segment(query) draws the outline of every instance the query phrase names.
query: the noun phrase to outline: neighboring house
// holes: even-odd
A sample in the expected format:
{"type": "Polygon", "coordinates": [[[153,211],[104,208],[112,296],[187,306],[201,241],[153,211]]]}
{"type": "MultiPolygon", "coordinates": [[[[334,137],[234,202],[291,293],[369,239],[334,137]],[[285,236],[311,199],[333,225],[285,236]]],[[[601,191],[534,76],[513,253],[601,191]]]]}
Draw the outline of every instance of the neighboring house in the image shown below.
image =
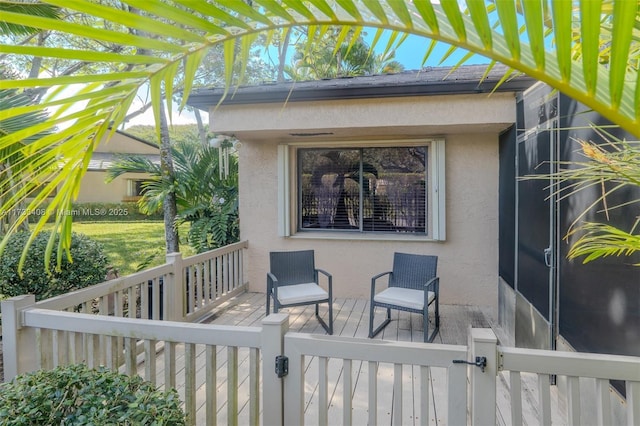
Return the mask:
{"type": "Polygon", "coordinates": [[[107,170],[118,157],[131,154],[140,155],[147,157],[156,163],[160,162],[159,149],[157,145],[121,131],[117,130],[109,140],[103,140],[94,151],[86,173],[82,181],[76,203],[83,203],[93,202],[108,203],[135,202],[141,197],[141,184],[148,175],[140,173],[126,173],[116,178],[110,183],[105,182],[107,170]]]}
{"type": "Polygon", "coordinates": [[[398,74],[240,87],[219,104],[223,89],[200,90],[191,95],[188,104],[210,112],[211,131],[236,137],[243,144],[239,151],[239,191],[241,238],[249,241],[250,264],[247,277],[252,291],[264,292],[269,250],[315,249],[317,266],[333,273],[333,289],[336,296],[369,298],[371,276],[390,269],[394,251],[437,255],[442,303],[490,306],[511,339],[523,346],[552,348],[567,341],[581,350],[640,355],[640,270],[626,265],[623,259],[610,259],[604,267],[563,261],[567,249],[561,239],[571,216],[578,214],[578,206],[561,217],[557,204],[548,199],[547,183],[520,182],[517,176],[541,171],[534,168],[545,161],[571,134],[559,131],[558,111],[575,114],[575,103],[548,91],[539,97],[540,85],[526,76],[512,79],[493,90],[507,68],[496,67],[483,79],[485,66],[467,66],[456,69],[436,68],[398,74]],[[548,257],[551,267],[545,266],[544,248],[551,247],[548,257]],[[596,335],[573,330],[584,325],[596,335]],[[537,247],[536,237],[543,237],[544,247],[537,247]],[[550,109],[556,98],[555,113],[550,109]]]}

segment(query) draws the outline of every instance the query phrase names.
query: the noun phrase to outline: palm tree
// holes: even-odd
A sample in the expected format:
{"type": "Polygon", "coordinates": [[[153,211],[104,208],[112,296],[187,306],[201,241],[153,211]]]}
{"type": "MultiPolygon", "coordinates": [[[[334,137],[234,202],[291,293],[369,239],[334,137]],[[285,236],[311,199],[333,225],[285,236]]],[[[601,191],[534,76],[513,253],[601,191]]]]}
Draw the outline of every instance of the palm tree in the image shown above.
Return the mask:
{"type": "MultiPolygon", "coordinates": [[[[0,44],[0,54],[55,57],[123,65],[119,71],[105,70],[92,75],[0,81],[0,89],[25,90],[36,87],[65,87],[36,106],[16,107],[3,111],[3,117],[14,117],[24,113],[59,107],[44,125],[36,125],[0,138],[0,149],[13,146],[25,138],[58,125],[66,128],[42,140],[39,149],[55,146],[65,167],[59,169],[57,177],[63,184],[51,204],[53,208],[69,208],[94,147],[109,132],[121,123],[140,87],[150,83],[156,121],[160,122],[162,95],[173,92],[173,83],[179,73],[184,75],[183,108],[199,65],[210,47],[222,45],[225,53],[225,84],[231,86],[234,60],[247,63],[252,42],[261,33],[271,38],[276,32],[302,26],[316,29],[310,33],[319,38],[331,26],[343,26],[347,29],[378,28],[375,41],[383,31],[391,31],[394,41],[400,33],[409,33],[452,45],[482,55],[547,83],[598,112],[635,135],[640,136],[640,83],[637,66],[639,53],[638,4],[634,1],[586,0],[577,3],[563,0],[533,1],[523,2],[522,21],[518,17],[517,2],[498,1],[493,4],[471,0],[462,9],[459,0],[441,0],[439,4],[423,1],[373,0],[315,0],[308,2],[293,0],[244,2],[240,1],[194,2],[186,0],[155,2],[135,1],[139,16],[108,3],[99,6],[93,1],[45,0],[41,2],[71,8],[75,11],[113,23],[102,28],[62,22],[51,18],[29,16],[19,12],[2,12],[0,22],[6,25],[24,25],[43,30],[66,33],[93,40],[117,41],[124,46],[120,54],[61,47],[53,48],[0,44]],[[241,48],[236,59],[236,48],[239,43],[241,48]],[[550,20],[545,19],[547,11],[551,11],[550,20]],[[124,29],[118,22],[128,22],[124,29]],[[148,54],[136,54],[140,49],[148,54]]],[[[67,236],[71,231],[71,217],[57,218],[56,227],[67,236]]],[[[5,212],[24,199],[15,199],[0,208],[5,212]]],[[[67,248],[69,238],[60,238],[61,249],[67,248]]],[[[167,95],[169,114],[173,107],[167,95]]]]}
{"type": "Polygon", "coordinates": [[[224,146],[217,148],[204,146],[199,142],[180,141],[171,148],[174,165],[173,175],[168,178],[164,177],[162,168],[145,156],[131,155],[120,157],[107,171],[107,177],[109,181],[125,173],[146,173],[151,176],[142,184],[143,195],[138,202],[141,213],[152,214],[162,210],[164,201],[170,192],[175,193],[178,212],[175,227],[185,222],[190,224],[188,238],[189,244],[199,252],[223,246],[237,241],[239,237],[237,187],[238,170],[236,155],[229,155],[225,170],[221,170],[220,151],[229,148],[224,146]]]}

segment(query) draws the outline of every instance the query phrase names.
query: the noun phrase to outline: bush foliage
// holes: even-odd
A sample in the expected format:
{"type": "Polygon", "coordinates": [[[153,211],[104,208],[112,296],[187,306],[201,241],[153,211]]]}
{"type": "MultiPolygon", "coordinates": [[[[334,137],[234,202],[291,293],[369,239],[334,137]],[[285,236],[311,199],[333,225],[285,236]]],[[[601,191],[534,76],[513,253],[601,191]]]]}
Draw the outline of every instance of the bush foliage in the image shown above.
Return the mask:
{"type": "Polygon", "coordinates": [[[132,377],[105,369],[95,370],[79,364],[59,367],[49,371],[42,370],[17,376],[13,381],[0,386],[0,424],[5,425],[175,425],[185,425],[185,418],[177,392],[173,389],[168,392],[158,390],[153,384],[144,381],[138,376],[132,377]]]}
{"type": "MultiPolygon", "coordinates": [[[[103,252],[102,246],[97,242],[82,234],[72,233],[71,256],[72,262],[68,261],[66,255],[62,254],[62,263],[59,270],[46,271],[44,261],[46,248],[51,232],[42,232],[37,235],[29,249],[24,264],[21,277],[18,272],[18,266],[23,249],[30,236],[30,232],[20,232],[13,235],[0,257],[0,293],[5,297],[10,297],[26,294],[34,294],[37,300],[41,300],[99,283],[103,281],[106,273],[107,259],[103,252]]],[[[56,265],[57,247],[57,236],[50,259],[51,269],[56,265]]]]}

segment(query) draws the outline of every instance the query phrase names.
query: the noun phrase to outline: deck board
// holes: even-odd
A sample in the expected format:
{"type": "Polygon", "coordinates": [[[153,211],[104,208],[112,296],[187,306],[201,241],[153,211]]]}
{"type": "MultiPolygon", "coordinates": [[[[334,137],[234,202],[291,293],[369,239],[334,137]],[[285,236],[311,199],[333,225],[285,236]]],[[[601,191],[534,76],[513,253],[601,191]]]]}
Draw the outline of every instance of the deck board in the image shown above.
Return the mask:
{"type": "MultiPolygon", "coordinates": [[[[491,315],[476,306],[440,305],[440,331],[433,342],[446,344],[467,345],[470,327],[490,327],[494,324],[491,315]]],[[[265,295],[260,293],[244,293],[220,305],[204,322],[219,325],[246,326],[259,326],[265,315],[265,295]]],[[[363,338],[368,337],[369,317],[369,301],[365,299],[339,298],[334,300],[334,335],[363,338]]],[[[403,366],[402,425],[421,425],[420,398],[420,368],[415,366],[403,366]]],[[[374,339],[422,342],[423,337],[422,316],[405,312],[391,311],[392,322],[374,339]]],[[[368,420],[368,405],[369,363],[355,360],[352,364],[352,420],[355,425],[366,424],[368,420]]],[[[377,367],[377,425],[392,425],[394,391],[393,364],[379,363],[377,367]]],[[[344,368],[342,360],[330,359],[328,363],[328,424],[342,424],[344,368]]],[[[429,425],[447,425],[446,401],[447,381],[445,368],[430,368],[429,425]]],[[[315,425],[318,421],[319,389],[318,382],[319,366],[316,357],[305,357],[305,374],[308,379],[305,383],[305,423],[315,425]]],[[[239,348],[238,353],[238,390],[239,424],[249,424],[249,349],[239,348]]],[[[316,318],[313,305],[281,309],[290,315],[289,327],[291,331],[309,333],[326,334],[316,318]]],[[[227,347],[217,347],[217,424],[227,424],[227,347]]],[[[204,347],[196,347],[196,383],[197,425],[205,424],[205,358],[204,347]]],[[[523,424],[538,424],[536,407],[537,391],[533,385],[535,378],[523,376],[523,424]]],[[[497,402],[497,424],[510,425],[508,377],[498,377],[497,402]]],[[[176,386],[182,398],[185,392],[184,379],[184,345],[176,345],[176,368],[180,373],[176,386]]],[[[384,318],[386,311],[377,308],[374,324],[379,324],[384,318]]],[[[156,373],[159,383],[163,382],[164,366],[160,361],[156,373]]],[[[320,306],[321,318],[327,319],[327,306],[320,306]]],[[[260,368],[272,368],[271,364],[263,363],[260,368]]],[[[144,365],[139,365],[139,372],[144,373],[144,365]]],[[[429,325],[433,327],[433,314],[429,325]]],[[[158,360],[164,360],[161,352],[158,360]]],[[[264,388],[261,393],[270,392],[264,388]]],[[[262,394],[259,402],[262,408],[262,394]]]]}

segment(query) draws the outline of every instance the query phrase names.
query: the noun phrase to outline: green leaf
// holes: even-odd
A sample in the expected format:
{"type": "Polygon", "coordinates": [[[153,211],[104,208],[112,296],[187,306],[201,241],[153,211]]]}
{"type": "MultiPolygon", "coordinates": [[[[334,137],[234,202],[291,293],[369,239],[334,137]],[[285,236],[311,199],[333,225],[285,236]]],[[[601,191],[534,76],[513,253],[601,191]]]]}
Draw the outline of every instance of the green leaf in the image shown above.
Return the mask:
{"type": "Polygon", "coordinates": [[[545,52],[543,26],[543,16],[542,5],[539,0],[522,0],[524,11],[524,16],[526,25],[526,29],[529,39],[530,46],[536,66],[538,70],[544,70],[545,66],[545,52]]]}
{"type": "Polygon", "coordinates": [[[337,4],[341,6],[350,16],[359,21],[362,20],[362,16],[360,12],[354,3],[353,0],[337,0],[337,4]]]}
{"type": "Polygon", "coordinates": [[[418,1],[413,3],[413,5],[434,34],[435,35],[439,35],[439,27],[438,20],[435,13],[432,5],[430,1],[418,1]]]}
{"type": "Polygon", "coordinates": [[[151,64],[166,63],[169,61],[165,58],[143,55],[126,55],[107,52],[92,51],[72,49],[66,49],[46,47],[21,45],[0,45],[0,53],[11,54],[30,55],[30,56],[78,60],[83,60],[89,62],[99,62],[141,64],[151,64]]]}
{"type": "Polygon", "coordinates": [[[562,78],[565,82],[569,82],[571,77],[572,55],[571,51],[573,38],[572,29],[572,3],[565,1],[556,1],[551,3],[552,8],[554,32],[556,47],[558,64],[562,78]]]}
{"type": "Polygon", "coordinates": [[[388,18],[384,9],[381,5],[378,0],[362,0],[365,5],[382,24],[388,24],[388,18]]]}
{"type": "Polygon", "coordinates": [[[322,0],[309,0],[309,3],[313,5],[325,15],[332,20],[337,20],[337,16],[332,8],[326,1],[322,0]]]}
{"type": "Polygon", "coordinates": [[[305,6],[301,0],[281,0],[292,9],[299,13],[299,14],[303,16],[311,22],[316,21],[315,15],[305,6]]]}
{"type": "Polygon", "coordinates": [[[583,71],[584,78],[587,90],[589,94],[593,95],[596,89],[598,72],[598,59],[600,48],[599,36],[600,34],[600,23],[602,0],[581,0],[580,5],[580,29],[583,71]]]}
{"type": "Polygon", "coordinates": [[[44,30],[57,31],[72,34],[90,39],[106,41],[122,45],[129,45],[152,50],[154,49],[176,53],[181,51],[180,46],[152,39],[121,32],[106,30],[85,25],[67,22],[59,20],[32,16],[26,17],[23,15],[7,12],[2,13],[2,21],[13,23],[19,23],[44,30]]]}
{"type": "Polygon", "coordinates": [[[395,14],[402,23],[407,29],[413,29],[413,23],[410,14],[404,1],[393,1],[393,0],[388,3],[395,14]]]}
{"type": "Polygon", "coordinates": [[[516,15],[515,2],[507,0],[503,0],[501,1],[496,1],[496,7],[500,22],[500,26],[502,30],[510,53],[515,61],[520,60],[520,35],[518,29],[518,24],[516,15]]]}
{"type": "Polygon", "coordinates": [[[483,1],[469,1],[467,4],[472,20],[475,26],[475,30],[479,35],[485,49],[492,49],[492,30],[490,26],[486,7],[483,1]]]}
{"type": "MultiPolygon", "coordinates": [[[[638,16],[638,3],[635,1],[615,1],[613,7],[613,27],[610,70],[610,81],[611,103],[613,108],[616,109],[620,107],[627,69],[627,61],[629,57],[629,48],[631,43],[633,32],[635,22],[638,16]]],[[[637,77],[637,69],[635,73],[637,77]]]]}
{"type": "Polygon", "coordinates": [[[278,16],[290,22],[295,20],[289,12],[277,2],[273,0],[253,0],[259,4],[267,11],[273,15],[278,16]]]}
{"type": "Polygon", "coordinates": [[[447,17],[451,26],[455,32],[458,38],[461,42],[465,42],[467,39],[466,31],[464,23],[457,0],[441,0],[441,6],[447,17]]]}

